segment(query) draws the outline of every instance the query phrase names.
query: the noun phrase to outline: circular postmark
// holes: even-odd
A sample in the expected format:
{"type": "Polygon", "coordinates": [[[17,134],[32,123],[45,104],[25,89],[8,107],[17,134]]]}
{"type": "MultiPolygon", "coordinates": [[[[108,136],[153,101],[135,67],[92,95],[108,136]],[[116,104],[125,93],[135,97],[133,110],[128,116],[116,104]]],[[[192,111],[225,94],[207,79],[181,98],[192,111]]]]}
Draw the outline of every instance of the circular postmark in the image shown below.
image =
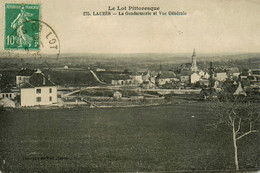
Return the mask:
{"type": "Polygon", "coordinates": [[[20,55],[18,54],[26,54],[26,56],[36,58],[58,58],[60,54],[60,41],[58,35],[50,25],[40,20],[31,20],[23,22],[19,25],[13,27],[14,30],[10,36],[10,41],[9,39],[10,44],[13,44],[12,48],[8,49],[9,55],[9,56],[13,56],[16,57],[20,55]]]}

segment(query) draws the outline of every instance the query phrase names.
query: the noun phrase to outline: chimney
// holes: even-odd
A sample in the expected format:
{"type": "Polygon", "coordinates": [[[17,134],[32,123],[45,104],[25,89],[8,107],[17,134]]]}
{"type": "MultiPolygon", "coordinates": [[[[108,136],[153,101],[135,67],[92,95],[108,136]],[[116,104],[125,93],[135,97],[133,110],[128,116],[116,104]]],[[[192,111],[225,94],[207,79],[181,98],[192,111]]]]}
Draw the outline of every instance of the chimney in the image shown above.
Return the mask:
{"type": "Polygon", "coordinates": [[[46,83],[44,75],[43,78],[43,85],[47,84],[46,83]]]}

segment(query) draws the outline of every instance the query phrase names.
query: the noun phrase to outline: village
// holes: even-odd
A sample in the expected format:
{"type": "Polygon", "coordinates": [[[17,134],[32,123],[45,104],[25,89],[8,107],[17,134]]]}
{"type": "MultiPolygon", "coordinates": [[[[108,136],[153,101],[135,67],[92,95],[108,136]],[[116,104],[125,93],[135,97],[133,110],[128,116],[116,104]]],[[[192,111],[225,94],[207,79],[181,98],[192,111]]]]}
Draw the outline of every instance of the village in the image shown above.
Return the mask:
{"type": "MultiPolygon", "coordinates": [[[[36,69],[21,68],[19,72],[15,75],[15,84],[2,87],[0,91],[0,106],[16,108],[51,107],[73,107],[77,106],[96,107],[112,107],[139,106],[169,104],[173,104],[177,100],[187,100],[206,101],[225,93],[247,97],[252,97],[259,96],[260,90],[260,69],[251,69],[244,71],[235,67],[223,67],[221,66],[215,67],[211,61],[209,68],[202,68],[197,65],[197,56],[194,48],[190,62],[179,65],[178,69],[168,70],[162,70],[162,65],[153,71],[136,72],[126,71],[110,71],[104,68],[86,69],[92,77],[95,84],[88,86],[68,86],[64,84],[57,84],[50,74],[44,72],[45,69],[34,68],[36,69]]],[[[65,71],[76,70],[66,65],[64,67],[51,69],[54,71],[65,71]]],[[[0,74],[0,83],[3,76],[5,74],[0,74]]]]}

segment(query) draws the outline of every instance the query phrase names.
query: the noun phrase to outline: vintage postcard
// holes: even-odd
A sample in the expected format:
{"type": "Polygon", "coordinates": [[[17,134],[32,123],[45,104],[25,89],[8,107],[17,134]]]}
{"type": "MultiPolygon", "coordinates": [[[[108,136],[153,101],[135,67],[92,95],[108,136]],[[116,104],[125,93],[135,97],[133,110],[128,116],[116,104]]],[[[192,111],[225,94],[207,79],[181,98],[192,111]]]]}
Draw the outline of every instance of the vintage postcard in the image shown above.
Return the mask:
{"type": "Polygon", "coordinates": [[[55,172],[212,172],[260,172],[259,152],[260,62],[260,1],[254,0],[96,0],[0,0],[0,173],[55,172]]]}

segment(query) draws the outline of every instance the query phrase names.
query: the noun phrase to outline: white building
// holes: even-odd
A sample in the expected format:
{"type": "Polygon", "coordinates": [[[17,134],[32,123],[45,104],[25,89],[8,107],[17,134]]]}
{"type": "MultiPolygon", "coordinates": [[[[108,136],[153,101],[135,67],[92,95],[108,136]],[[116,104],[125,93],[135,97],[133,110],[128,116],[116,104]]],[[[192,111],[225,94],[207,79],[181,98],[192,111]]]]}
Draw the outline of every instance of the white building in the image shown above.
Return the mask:
{"type": "Polygon", "coordinates": [[[226,72],[217,72],[216,74],[215,72],[213,79],[217,80],[218,81],[225,81],[228,77],[226,72]]]}
{"type": "Polygon", "coordinates": [[[118,100],[122,99],[122,93],[118,91],[117,91],[113,94],[113,98],[116,100],[118,100]]]}
{"type": "Polygon", "coordinates": [[[141,75],[132,75],[129,77],[131,77],[134,84],[139,84],[143,83],[143,76],[141,75]]]}
{"type": "Polygon", "coordinates": [[[205,75],[205,72],[201,70],[200,70],[198,74],[202,77],[205,75]]]}
{"type": "Polygon", "coordinates": [[[159,85],[164,85],[168,83],[172,83],[173,79],[171,78],[160,78],[158,81],[159,85]]]}
{"type": "Polygon", "coordinates": [[[201,77],[199,74],[195,73],[191,74],[190,80],[191,78],[191,83],[193,84],[200,81],[201,77]]]}
{"type": "Polygon", "coordinates": [[[133,83],[132,79],[118,79],[116,80],[112,80],[111,83],[113,85],[133,85],[133,83]]]}
{"type": "Polygon", "coordinates": [[[206,71],[203,77],[207,79],[211,78],[210,77],[210,76],[206,71]]]}
{"type": "Polygon", "coordinates": [[[20,92],[21,98],[21,106],[26,106],[45,105],[50,105],[57,102],[57,87],[50,79],[46,78],[42,72],[38,70],[38,71],[33,74],[29,79],[29,82],[28,82],[21,86],[20,92]]]}
{"type": "Polygon", "coordinates": [[[15,99],[15,98],[17,95],[17,93],[10,90],[11,89],[5,88],[4,90],[0,92],[0,100],[2,98],[15,99]]]}

